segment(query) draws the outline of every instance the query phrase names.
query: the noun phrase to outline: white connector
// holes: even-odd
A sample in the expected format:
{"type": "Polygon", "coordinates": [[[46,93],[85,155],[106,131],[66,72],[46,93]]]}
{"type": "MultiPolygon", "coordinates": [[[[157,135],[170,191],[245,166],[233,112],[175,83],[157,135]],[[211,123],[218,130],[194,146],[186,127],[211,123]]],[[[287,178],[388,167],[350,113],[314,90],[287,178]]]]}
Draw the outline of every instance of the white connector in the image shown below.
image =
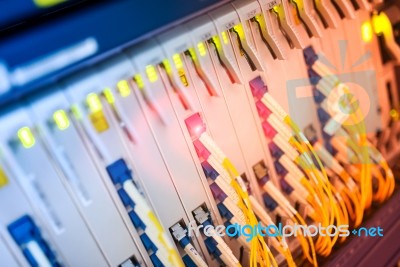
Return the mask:
{"type": "Polygon", "coordinates": [[[280,21],[280,25],[282,29],[286,34],[292,43],[296,48],[303,49],[305,46],[304,41],[301,36],[296,27],[293,16],[293,8],[289,2],[289,0],[281,0],[280,4],[275,6],[274,9],[278,16],[280,21]]]}
{"type": "Polygon", "coordinates": [[[311,32],[313,36],[318,38],[322,37],[322,30],[318,24],[315,20],[312,14],[313,10],[312,9],[313,7],[311,1],[307,0],[297,0],[295,1],[294,1],[297,7],[300,17],[305,24],[306,28],[308,28],[310,32],[311,32]]]}
{"type": "Polygon", "coordinates": [[[336,28],[338,27],[338,23],[337,19],[335,15],[336,11],[332,3],[331,4],[331,0],[315,0],[316,8],[322,16],[325,23],[331,28],[336,28]]]}

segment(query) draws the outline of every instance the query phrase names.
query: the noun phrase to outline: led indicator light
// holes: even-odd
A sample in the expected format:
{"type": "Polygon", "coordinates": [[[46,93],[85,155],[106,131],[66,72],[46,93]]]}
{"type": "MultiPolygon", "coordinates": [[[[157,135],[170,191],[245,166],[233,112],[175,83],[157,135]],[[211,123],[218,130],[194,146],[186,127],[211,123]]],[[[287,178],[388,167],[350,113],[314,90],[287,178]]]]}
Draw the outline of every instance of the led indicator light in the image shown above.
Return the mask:
{"type": "Polygon", "coordinates": [[[22,144],[25,148],[31,148],[35,143],[35,139],[29,127],[24,127],[20,129],[19,128],[17,135],[20,140],[22,144]]]}
{"type": "Polygon", "coordinates": [[[71,110],[73,114],[75,117],[75,118],[80,119],[82,118],[82,115],[77,105],[72,105],[71,108],[71,110]]]}
{"type": "Polygon", "coordinates": [[[67,0],[33,0],[34,4],[38,7],[42,8],[46,8],[60,4],[66,1],[67,0]]]}
{"type": "Polygon", "coordinates": [[[131,89],[129,85],[128,81],[124,80],[122,80],[117,83],[117,87],[119,92],[122,97],[128,97],[131,93],[131,89]]]}
{"type": "Polygon", "coordinates": [[[53,115],[53,119],[57,126],[60,130],[64,130],[68,128],[70,124],[69,118],[64,110],[56,110],[53,115]]]}
{"type": "Polygon", "coordinates": [[[222,34],[223,42],[226,44],[228,44],[228,37],[226,32],[224,31],[220,34],[222,34]]]}
{"type": "Polygon", "coordinates": [[[162,62],[166,72],[169,74],[171,73],[171,68],[170,64],[168,60],[163,60],[163,62],[162,62]]]}
{"type": "Polygon", "coordinates": [[[370,43],[373,37],[373,32],[371,23],[368,21],[367,21],[363,23],[361,27],[362,38],[365,43],[370,43]]]}
{"type": "Polygon", "coordinates": [[[109,88],[105,88],[107,89],[104,89],[103,93],[106,99],[109,104],[113,104],[115,103],[115,99],[111,89],[109,88]]]}
{"type": "Polygon", "coordinates": [[[153,83],[157,81],[158,80],[158,76],[155,68],[153,65],[147,65],[146,68],[146,73],[148,78],[151,83],[153,83]]]}
{"type": "Polygon", "coordinates": [[[144,87],[144,82],[142,76],[139,74],[138,74],[134,76],[134,80],[135,80],[139,89],[143,89],[144,87]]]}
{"type": "Polygon", "coordinates": [[[200,54],[202,57],[206,55],[206,49],[203,42],[199,42],[197,46],[198,48],[198,50],[200,54]]]}
{"type": "Polygon", "coordinates": [[[98,95],[94,93],[90,93],[87,97],[87,104],[91,112],[94,113],[102,110],[102,104],[98,95]]]}
{"type": "Polygon", "coordinates": [[[98,133],[100,133],[106,131],[109,127],[109,125],[105,116],[102,109],[103,109],[101,101],[98,95],[94,93],[90,93],[87,97],[87,103],[90,111],[90,115],[89,116],[92,123],[92,124],[98,133]]]}
{"type": "Polygon", "coordinates": [[[173,60],[177,69],[181,69],[183,66],[183,64],[181,58],[179,54],[174,54],[173,56],[173,60]]]}

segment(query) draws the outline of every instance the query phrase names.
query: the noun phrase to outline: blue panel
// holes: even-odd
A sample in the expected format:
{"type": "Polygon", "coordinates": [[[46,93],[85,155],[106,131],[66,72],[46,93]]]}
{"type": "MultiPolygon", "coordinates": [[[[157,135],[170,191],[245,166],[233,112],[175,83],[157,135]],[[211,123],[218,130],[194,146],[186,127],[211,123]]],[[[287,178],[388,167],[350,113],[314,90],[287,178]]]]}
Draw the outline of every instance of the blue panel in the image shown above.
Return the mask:
{"type": "Polygon", "coordinates": [[[36,17],[43,14],[62,8],[75,2],[78,0],[69,0],[46,7],[38,7],[34,2],[34,0],[10,0],[8,1],[0,1],[0,29],[6,28],[15,24],[19,24],[23,22],[36,17]]]}
{"type": "Polygon", "coordinates": [[[0,41],[0,63],[5,64],[9,73],[13,72],[16,68],[30,64],[70,47],[81,43],[89,38],[96,41],[98,45],[97,51],[89,57],[80,60],[58,70],[51,69],[52,71],[41,77],[17,86],[15,82],[13,88],[8,92],[0,96],[0,106],[10,103],[32,91],[36,90],[83,66],[82,62],[88,63],[88,59],[98,58],[105,53],[133,43],[151,32],[158,31],[170,24],[191,16],[207,8],[226,1],[210,0],[194,0],[189,2],[185,0],[164,1],[160,0],[144,1],[121,0],[117,1],[100,1],[92,6],[84,8],[71,13],[63,14],[30,28],[8,36],[0,41]]]}

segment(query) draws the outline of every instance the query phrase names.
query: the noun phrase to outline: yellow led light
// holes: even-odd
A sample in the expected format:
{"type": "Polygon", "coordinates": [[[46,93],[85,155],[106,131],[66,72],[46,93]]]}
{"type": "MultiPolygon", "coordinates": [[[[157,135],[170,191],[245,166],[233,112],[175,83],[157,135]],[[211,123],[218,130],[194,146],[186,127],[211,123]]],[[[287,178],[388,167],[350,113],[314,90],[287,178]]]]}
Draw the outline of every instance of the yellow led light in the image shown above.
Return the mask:
{"type": "Polygon", "coordinates": [[[181,69],[183,66],[183,64],[181,58],[179,54],[174,54],[173,56],[173,60],[177,69],[181,69]]]}
{"type": "Polygon", "coordinates": [[[153,65],[147,65],[146,68],[146,73],[148,78],[151,83],[153,83],[157,81],[158,80],[158,76],[155,68],[153,65]]]}
{"type": "Polygon", "coordinates": [[[139,89],[143,89],[144,87],[144,82],[142,76],[139,74],[138,74],[134,76],[134,79],[139,89]]]}
{"type": "Polygon", "coordinates": [[[91,94],[88,94],[86,101],[89,108],[92,113],[97,112],[102,110],[102,104],[98,95],[94,93],[89,93],[91,94]]]}
{"type": "Polygon", "coordinates": [[[41,8],[46,8],[60,4],[66,1],[67,0],[34,0],[32,1],[36,4],[35,5],[41,8]]]}
{"type": "Polygon", "coordinates": [[[113,104],[115,103],[115,99],[111,89],[109,88],[105,88],[107,89],[104,89],[103,93],[106,99],[109,104],[113,104]]]}
{"type": "Polygon", "coordinates": [[[126,97],[130,95],[131,93],[131,89],[127,80],[122,80],[117,83],[117,87],[119,92],[122,97],[126,97]]]}
{"type": "Polygon", "coordinates": [[[199,42],[197,46],[199,52],[201,56],[205,56],[206,54],[206,49],[203,42],[199,42]]]}
{"type": "Polygon", "coordinates": [[[35,139],[29,127],[24,127],[20,129],[19,129],[17,133],[17,135],[22,144],[25,148],[31,148],[35,143],[35,139]]]}
{"type": "Polygon", "coordinates": [[[228,44],[228,37],[226,32],[224,31],[220,34],[222,34],[223,42],[226,44],[228,44]]]}
{"type": "Polygon", "coordinates": [[[366,21],[362,24],[361,28],[361,32],[363,41],[367,43],[371,42],[371,41],[373,37],[373,33],[372,26],[370,22],[371,21],[366,21]]]}
{"type": "Polygon", "coordinates": [[[53,119],[57,126],[60,130],[64,130],[68,128],[70,124],[69,118],[64,110],[58,110],[53,113],[53,119]]]}
{"type": "Polygon", "coordinates": [[[162,62],[165,69],[168,74],[172,73],[171,72],[171,67],[169,62],[166,58],[165,60],[162,61],[164,62],[162,62]]]}
{"type": "Polygon", "coordinates": [[[73,114],[75,117],[75,118],[80,119],[82,118],[82,115],[77,105],[72,105],[71,108],[71,110],[73,114]]]}
{"type": "Polygon", "coordinates": [[[8,179],[3,169],[0,166],[0,188],[3,187],[8,184],[8,179]]]}

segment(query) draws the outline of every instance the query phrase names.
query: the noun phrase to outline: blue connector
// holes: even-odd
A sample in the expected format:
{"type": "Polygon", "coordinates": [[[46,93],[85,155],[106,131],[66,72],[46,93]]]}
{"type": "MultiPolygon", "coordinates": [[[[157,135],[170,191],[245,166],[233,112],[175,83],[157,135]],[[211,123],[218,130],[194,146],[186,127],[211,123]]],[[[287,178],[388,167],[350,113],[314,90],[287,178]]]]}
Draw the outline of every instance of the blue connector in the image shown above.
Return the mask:
{"type": "Polygon", "coordinates": [[[197,267],[197,266],[190,257],[187,254],[183,256],[182,259],[186,267],[197,267]]]}
{"type": "Polygon", "coordinates": [[[328,152],[333,156],[335,156],[336,155],[338,151],[332,146],[330,142],[325,142],[324,145],[328,152]]]}
{"type": "Polygon", "coordinates": [[[216,183],[212,183],[211,185],[210,183],[210,189],[215,199],[216,199],[222,202],[223,201],[225,200],[227,196],[222,190],[216,183]]]}
{"type": "Polygon", "coordinates": [[[270,197],[267,193],[265,193],[262,195],[265,205],[271,212],[275,210],[275,209],[278,205],[276,201],[270,197]]]}
{"type": "Polygon", "coordinates": [[[120,188],[117,192],[119,196],[125,207],[131,206],[129,207],[134,208],[135,204],[123,188],[120,188]]]}
{"type": "Polygon", "coordinates": [[[164,265],[156,255],[157,254],[152,254],[150,257],[150,258],[152,262],[154,267],[165,267],[164,265]]]}
{"type": "Polygon", "coordinates": [[[278,174],[282,176],[284,176],[288,173],[284,166],[278,161],[275,161],[274,164],[277,174],[278,174]]]}
{"type": "Polygon", "coordinates": [[[258,180],[259,185],[262,186],[266,184],[270,179],[269,175],[268,174],[259,179],[258,180]]]}
{"type": "Polygon", "coordinates": [[[323,108],[319,107],[317,111],[318,117],[322,125],[326,124],[331,117],[323,108]]]}
{"type": "Polygon", "coordinates": [[[146,233],[142,233],[144,234],[140,235],[140,238],[143,244],[147,251],[153,251],[151,252],[156,253],[158,249],[157,247],[150,239],[147,235],[146,233]]]}
{"type": "Polygon", "coordinates": [[[190,243],[190,238],[186,236],[179,241],[180,245],[184,248],[185,247],[190,243]]]}
{"type": "Polygon", "coordinates": [[[219,176],[219,173],[207,162],[205,161],[201,163],[203,170],[206,176],[214,180],[219,176]]]}
{"type": "Polygon", "coordinates": [[[321,79],[321,76],[314,71],[314,70],[310,68],[307,70],[309,78],[311,84],[315,86],[316,85],[318,84],[321,79]]]}
{"type": "Polygon", "coordinates": [[[303,52],[304,57],[305,61],[308,66],[312,66],[318,58],[318,57],[314,50],[312,46],[308,46],[310,47],[305,48],[303,52]]]}
{"type": "Polygon", "coordinates": [[[314,87],[313,89],[313,93],[314,101],[319,104],[322,103],[325,98],[326,98],[325,95],[322,94],[318,89],[314,87]]]}
{"type": "Polygon", "coordinates": [[[57,267],[61,266],[56,257],[54,253],[50,248],[46,241],[42,237],[41,233],[39,229],[34,222],[32,218],[28,215],[24,215],[24,216],[11,223],[7,228],[14,240],[18,245],[21,249],[25,257],[32,267],[40,267],[33,256],[27,248],[26,244],[34,240],[39,246],[53,267],[57,267]]]}
{"type": "Polygon", "coordinates": [[[221,262],[222,262],[220,258],[221,254],[222,254],[217,247],[217,243],[212,237],[208,237],[204,242],[209,253],[209,254],[213,255],[221,262]]]}
{"type": "Polygon", "coordinates": [[[132,173],[130,169],[128,167],[124,159],[120,159],[110,165],[106,168],[109,175],[114,184],[122,184],[127,180],[133,179],[132,178],[132,173]]]}
{"type": "Polygon", "coordinates": [[[283,155],[283,151],[273,142],[270,142],[268,145],[270,151],[272,156],[273,156],[273,157],[278,159],[279,158],[283,155]]]}
{"type": "Polygon", "coordinates": [[[128,213],[128,214],[133,224],[136,229],[140,229],[145,230],[146,228],[146,226],[136,213],[133,210],[128,213]]]}
{"type": "Polygon", "coordinates": [[[290,195],[294,189],[283,179],[280,179],[280,181],[281,187],[283,191],[290,195]]]}
{"type": "Polygon", "coordinates": [[[217,207],[222,217],[226,218],[227,220],[231,220],[233,218],[233,214],[229,211],[223,203],[219,203],[218,202],[217,207]]]}

